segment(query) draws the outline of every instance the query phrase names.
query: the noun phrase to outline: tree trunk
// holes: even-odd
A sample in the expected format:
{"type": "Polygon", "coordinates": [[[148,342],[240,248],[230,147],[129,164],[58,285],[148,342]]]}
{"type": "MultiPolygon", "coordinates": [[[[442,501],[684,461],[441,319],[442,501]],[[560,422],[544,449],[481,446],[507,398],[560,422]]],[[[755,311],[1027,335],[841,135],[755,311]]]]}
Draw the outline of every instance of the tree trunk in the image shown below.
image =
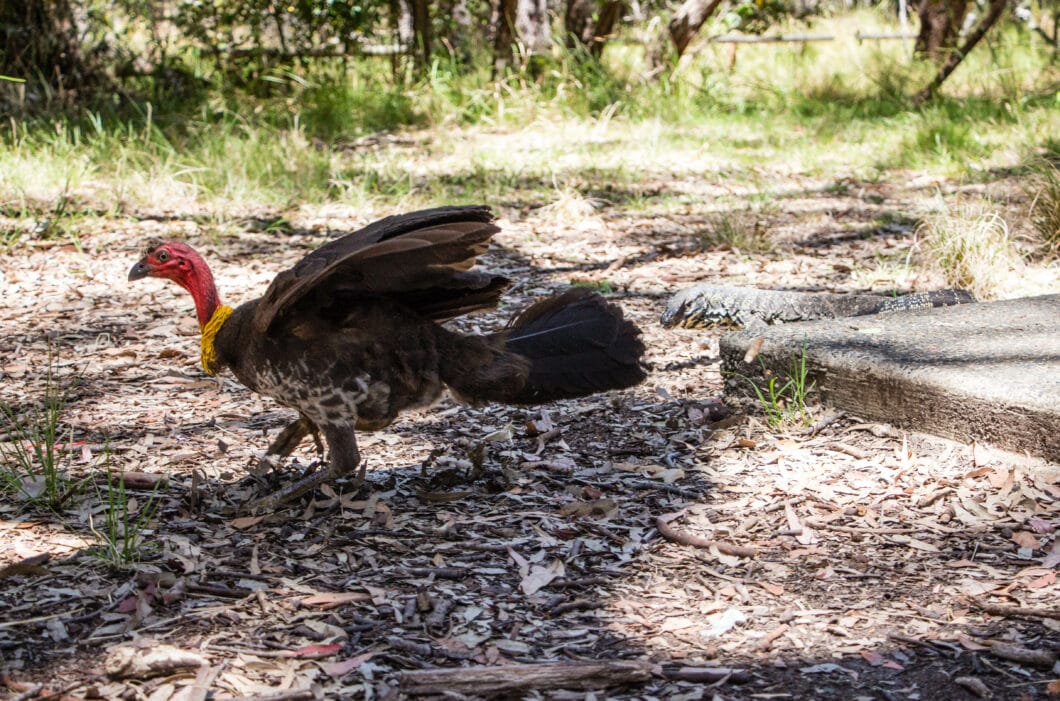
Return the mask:
{"type": "Polygon", "coordinates": [[[529,55],[547,52],[551,45],[551,34],[546,0],[500,0],[496,12],[496,29],[494,45],[494,57],[493,74],[496,78],[515,63],[515,46],[518,39],[529,55]]]}
{"type": "Polygon", "coordinates": [[[957,49],[950,52],[935,78],[914,97],[914,104],[918,106],[933,98],[937,90],[959,64],[997,22],[1008,4],[1008,0],[990,0],[987,14],[967,37],[962,45],[957,49]]]}
{"type": "Polygon", "coordinates": [[[431,64],[431,44],[432,36],[430,18],[428,8],[428,0],[411,0],[412,6],[412,23],[416,46],[414,48],[415,64],[422,69],[431,64]]]}
{"type": "Polygon", "coordinates": [[[518,0],[499,0],[497,15],[494,48],[493,78],[501,77],[507,69],[511,67],[514,61],[515,49],[515,29],[518,0]]]}
{"type": "Polygon", "coordinates": [[[921,0],[919,5],[920,29],[914,48],[914,55],[936,61],[945,60],[956,47],[959,34],[968,10],[968,0],[921,0]]]}
{"type": "Polygon", "coordinates": [[[624,0],[568,0],[564,16],[565,42],[566,46],[571,49],[581,46],[588,47],[593,56],[600,57],[608,38],[621,18],[624,7],[624,0]]]}
{"type": "MultiPolygon", "coordinates": [[[[10,101],[16,103],[24,99],[32,106],[44,106],[47,101],[55,100],[62,104],[72,103],[82,93],[105,83],[105,74],[92,60],[82,47],[73,7],[68,0],[0,0],[0,75],[26,80],[25,84],[6,83],[0,95],[0,113],[4,113],[7,102],[4,94],[18,89],[19,97],[10,101]]],[[[17,108],[23,108],[28,104],[18,104],[17,108]]]]}
{"type": "Polygon", "coordinates": [[[411,46],[414,41],[415,35],[413,27],[412,9],[408,0],[391,0],[390,4],[391,10],[391,20],[394,26],[397,42],[403,46],[411,46]]]}
{"type": "Polygon", "coordinates": [[[668,30],[678,56],[682,55],[701,28],[703,24],[715,11],[720,3],[720,0],[686,0],[678,9],[668,25],[668,30]]]}
{"type": "Polygon", "coordinates": [[[467,0],[439,0],[439,15],[449,18],[444,24],[444,32],[437,41],[446,47],[454,60],[464,63],[468,63],[472,60],[469,37],[475,30],[474,26],[475,21],[467,5],[467,0]]]}
{"type": "Polygon", "coordinates": [[[547,0],[517,0],[516,19],[516,34],[529,54],[546,53],[551,47],[551,32],[547,4],[547,0]]]}
{"type": "MultiPolygon", "coordinates": [[[[413,30],[412,11],[409,0],[390,0],[391,21],[393,25],[394,37],[398,46],[414,55],[415,51],[415,35],[413,30]]],[[[396,80],[402,73],[403,53],[395,53],[390,57],[392,73],[396,80]]]]}
{"type": "Polygon", "coordinates": [[[564,18],[565,44],[567,48],[572,49],[582,46],[589,46],[595,30],[594,14],[596,9],[596,0],[568,0],[565,9],[564,18]]]}
{"type": "Polygon", "coordinates": [[[594,56],[599,58],[602,54],[606,41],[612,34],[621,19],[624,7],[624,3],[619,0],[607,0],[600,9],[599,16],[596,23],[591,51],[594,56]]]}

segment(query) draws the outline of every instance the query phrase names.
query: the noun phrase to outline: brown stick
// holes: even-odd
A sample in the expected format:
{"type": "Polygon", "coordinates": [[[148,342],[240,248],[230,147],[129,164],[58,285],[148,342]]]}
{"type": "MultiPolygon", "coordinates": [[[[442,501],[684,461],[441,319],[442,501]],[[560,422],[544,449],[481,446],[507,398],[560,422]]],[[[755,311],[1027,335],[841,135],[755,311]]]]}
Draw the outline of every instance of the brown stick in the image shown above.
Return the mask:
{"type": "Polygon", "coordinates": [[[839,532],[857,534],[902,534],[912,532],[914,528],[896,527],[862,527],[834,525],[830,523],[816,520],[811,518],[807,518],[802,522],[807,526],[819,529],[831,530],[839,532]]]}
{"type": "Polygon", "coordinates": [[[970,597],[971,602],[978,608],[984,612],[999,616],[1010,617],[1044,618],[1051,619],[1060,620],[1060,609],[1052,608],[1030,608],[1018,606],[995,604],[984,602],[974,597],[970,597]]]}
{"type": "Polygon", "coordinates": [[[745,681],[751,677],[745,669],[721,667],[679,666],[673,667],[667,666],[662,669],[662,676],[670,680],[706,684],[718,683],[730,680],[745,681]]]}
{"type": "Polygon", "coordinates": [[[307,701],[317,698],[312,689],[298,689],[296,690],[290,690],[270,695],[264,695],[243,697],[243,701],[307,701]]]}
{"type": "Polygon", "coordinates": [[[717,547],[718,551],[724,554],[732,556],[751,558],[756,556],[757,550],[753,547],[733,545],[722,541],[717,541],[676,531],[661,517],[657,517],[655,524],[658,531],[666,540],[688,546],[707,549],[717,547]]]}
{"type": "Polygon", "coordinates": [[[37,684],[30,687],[24,691],[11,698],[11,701],[26,701],[35,697],[41,692],[44,687],[43,684],[37,684]]]}
{"type": "Polygon", "coordinates": [[[997,641],[991,644],[990,653],[1003,659],[1044,669],[1051,669],[1056,662],[1056,655],[1050,651],[1029,649],[1010,643],[997,641]]]}
{"type": "Polygon", "coordinates": [[[412,670],[399,673],[400,692],[408,694],[440,694],[450,692],[469,694],[493,694],[532,689],[575,688],[591,689],[645,682],[651,678],[653,665],[647,662],[616,661],[602,662],[522,664],[481,667],[412,670]]]}
{"type": "Polygon", "coordinates": [[[776,640],[784,634],[789,628],[789,624],[782,624],[775,628],[758,641],[754,647],[755,651],[764,652],[768,650],[776,640]]]}

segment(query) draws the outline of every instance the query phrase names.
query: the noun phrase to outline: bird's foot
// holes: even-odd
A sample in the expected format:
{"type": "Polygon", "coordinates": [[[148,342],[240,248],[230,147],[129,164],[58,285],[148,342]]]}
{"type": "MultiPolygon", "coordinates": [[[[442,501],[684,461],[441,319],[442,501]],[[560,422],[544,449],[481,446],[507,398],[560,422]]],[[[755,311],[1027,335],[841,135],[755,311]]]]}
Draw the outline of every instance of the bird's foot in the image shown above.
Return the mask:
{"type": "Polygon", "coordinates": [[[250,468],[250,474],[258,478],[263,478],[267,475],[279,472],[283,464],[284,459],[290,455],[307,435],[311,435],[319,453],[323,457],[324,449],[317,426],[305,416],[300,416],[297,420],[291,423],[281,431],[254,468],[250,468]]]}
{"type": "Polygon", "coordinates": [[[283,457],[278,455],[267,453],[259,459],[256,465],[248,470],[248,474],[261,484],[265,484],[269,476],[277,474],[281,471],[283,463],[283,457]]]}

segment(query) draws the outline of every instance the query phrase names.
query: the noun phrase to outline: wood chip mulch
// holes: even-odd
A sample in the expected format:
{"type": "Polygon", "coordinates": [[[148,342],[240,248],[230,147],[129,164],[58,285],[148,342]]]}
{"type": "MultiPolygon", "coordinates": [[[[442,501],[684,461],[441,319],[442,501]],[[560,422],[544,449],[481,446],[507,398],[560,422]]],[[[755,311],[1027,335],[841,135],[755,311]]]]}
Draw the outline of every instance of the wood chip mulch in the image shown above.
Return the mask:
{"type": "MultiPolygon", "coordinates": [[[[304,212],[290,235],[253,232],[213,241],[186,220],[100,220],[80,233],[80,247],[29,239],[0,257],[0,400],[22,416],[44,398],[49,366],[67,398],[60,423],[66,476],[82,485],[53,513],[7,491],[0,506],[0,693],[11,699],[404,698],[931,699],[1035,699],[1059,695],[1060,608],[1056,578],[1060,557],[1060,466],[905,431],[814,407],[814,426],[768,427],[760,414],[721,396],[716,332],[666,331],[656,321],[667,293],[698,280],[845,289],[851,262],[904,252],[912,232],[892,229],[755,255],[697,248],[696,217],[636,217],[608,209],[566,228],[545,213],[505,211],[505,230],[484,263],[518,281],[499,313],[459,321],[464,330],[493,328],[523,302],[572,283],[608,284],[612,295],[645,330],[653,371],[648,382],[634,390],[531,409],[460,407],[449,400],[360,439],[369,482],[354,494],[341,482],[278,514],[248,515],[231,511],[255,493],[293,478],[320,458],[308,440],[280,475],[248,476],[248,470],[290,414],[226,378],[209,379],[197,368],[197,329],[184,292],[154,280],[128,287],[124,278],[144,238],[175,233],[206,249],[228,303],[259,294],[274,274],[326,239],[326,226],[304,212]],[[144,532],[141,562],[116,570],[97,554],[105,520],[106,471],[125,473],[130,512],[160,506],[144,532]]],[[[836,194],[836,212],[871,205],[836,194]]],[[[0,442],[16,441],[8,423],[0,423],[0,442]]],[[[798,231],[798,207],[783,226],[798,231]]]]}

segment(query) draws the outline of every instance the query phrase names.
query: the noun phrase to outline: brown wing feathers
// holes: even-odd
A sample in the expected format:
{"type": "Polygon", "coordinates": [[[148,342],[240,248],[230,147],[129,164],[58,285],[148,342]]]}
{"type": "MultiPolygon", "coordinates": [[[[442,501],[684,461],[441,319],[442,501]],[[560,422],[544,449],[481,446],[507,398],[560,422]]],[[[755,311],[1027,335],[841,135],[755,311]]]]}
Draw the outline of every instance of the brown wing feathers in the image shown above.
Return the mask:
{"type": "Polygon", "coordinates": [[[276,323],[313,313],[322,305],[375,296],[392,297],[412,307],[429,318],[445,318],[495,304],[507,281],[504,277],[465,272],[474,265],[475,258],[487,249],[490,238],[498,231],[488,207],[443,207],[386,218],[323,246],[307,256],[290,269],[279,274],[261,299],[255,313],[254,328],[264,334],[276,323]]]}

